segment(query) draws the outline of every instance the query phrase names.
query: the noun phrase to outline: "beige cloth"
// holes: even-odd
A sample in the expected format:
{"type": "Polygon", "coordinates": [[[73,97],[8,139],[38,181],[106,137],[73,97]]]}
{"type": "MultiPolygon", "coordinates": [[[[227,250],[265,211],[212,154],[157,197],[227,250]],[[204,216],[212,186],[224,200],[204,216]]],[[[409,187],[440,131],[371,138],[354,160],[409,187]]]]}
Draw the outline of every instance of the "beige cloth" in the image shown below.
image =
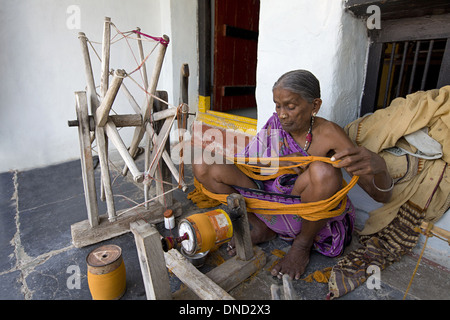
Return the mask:
{"type": "Polygon", "coordinates": [[[361,234],[368,235],[378,232],[389,224],[396,216],[401,205],[409,200],[420,208],[424,208],[437,184],[439,178],[446,167],[443,178],[432,199],[425,216],[426,221],[436,222],[450,206],[450,168],[444,165],[450,162],[450,85],[442,88],[426,91],[420,91],[409,95],[405,98],[398,98],[392,101],[389,107],[379,110],[372,114],[358,119],[346,126],[346,131],[352,140],[359,146],[363,146],[383,157],[387,164],[389,172],[396,182],[391,201],[383,206],[369,213],[369,217],[361,234]],[[420,159],[409,155],[396,156],[383,150],[395,146],[414,152],[417,152],[403,137],[425,127],[429,128],[427,134],[441,144],[443,154],[441,159],[431,160],[420,159]]]}

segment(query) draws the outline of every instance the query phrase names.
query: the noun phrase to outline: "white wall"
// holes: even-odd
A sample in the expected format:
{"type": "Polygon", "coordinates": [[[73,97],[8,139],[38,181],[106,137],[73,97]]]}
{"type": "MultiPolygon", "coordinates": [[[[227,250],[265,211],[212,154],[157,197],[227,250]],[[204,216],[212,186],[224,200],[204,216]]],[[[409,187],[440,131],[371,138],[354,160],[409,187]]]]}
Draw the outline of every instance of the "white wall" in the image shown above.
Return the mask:
{"type": "Polygon", "coordinates": [[[354,18],[349,14],[344,12],[343,1],[335,0],[261,0],[261,7],[259,33],[257,78],[258,130],[275,110],[272,95],[272,87],[275,81],[285,72],[296,69],[306,69],[312,72],[319,80],[321,85],[321,92],[323,103],[319,115],[335,122],[342,126],[358,117],[361,93],[363,89],[368,40],[364,22],[354,18]]]}
{"type": "MultiPolygon", "coordinates": [[[[3,78],[0,90],[0,172],[11,170],[23,170],[52,164],[78,158],[80,155],[77,128],[68,128],[67,120],[76,119],[74,91],[84,90],[86,84],[79,42],[77,38],[78,32],[84,32],[90,40],[101,42],[104,16],[111,17],[113,23],[122,31],[128,31],[140,27],[144,33],[156,36],[166,34],[171,38],[158,88],[169,92],[169,102],[178,104],[179,70],[181,61],[189,63],[191,71],[190,86],[192,106],[196,106],[197,68],[196,11],[196,1],[138,0],[123,1],[119,0],[20,0],[2,0],[0,8],[0,39],[2,46],[0,54],[3,78]],[[67,13],[67,8],[73,4],[80,8],[80,29],[68,29],[66,22],[71,16],[72,12],[67,13]],[[174,23],[178,24],[181,18],[183,26],[171,28],[174,23]]],[[[125,41],[112,45],[111,68],[117,69],[122,68],[129,72],[137,67],[125,41]]],[[[119,113],[134,113],[124,97],[119,97],[114,109],[119,113]]],[[[100,71],[100,61],[91,53],[96,81],[99,85],[100,71]]],[[[126,143],[130,142],[133,129],[121,129],[121,134],[126,143]]],[[[135,85],[133,90],[139,103],[143,103],[145,98],[139,99],[140,90],[135,85]]],[[[101,54],[101,46],[96,44],[96,48],[101,54]]],[[[150,44],[144,45],[148,50],[150,44]]]]}

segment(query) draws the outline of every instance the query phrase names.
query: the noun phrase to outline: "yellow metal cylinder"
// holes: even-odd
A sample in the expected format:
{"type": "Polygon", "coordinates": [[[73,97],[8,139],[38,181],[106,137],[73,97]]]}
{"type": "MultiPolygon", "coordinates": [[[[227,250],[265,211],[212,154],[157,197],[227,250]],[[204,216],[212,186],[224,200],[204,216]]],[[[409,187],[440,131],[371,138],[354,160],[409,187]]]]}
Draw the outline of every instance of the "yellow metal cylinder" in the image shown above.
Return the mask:
{"type": "Polygon", "coordinates": [[[209,212],[191,215],[180,222],[179,229],[179,234],[188,233],[189,239],[182,242],[183,247],[186,253],[192,255],[192,254],[206,252],[214,248],[214,246],[220,245],[231,240],[233,233],[233,227],[230,219],[227,213],[221,209],[217,209],[209,212]]]}

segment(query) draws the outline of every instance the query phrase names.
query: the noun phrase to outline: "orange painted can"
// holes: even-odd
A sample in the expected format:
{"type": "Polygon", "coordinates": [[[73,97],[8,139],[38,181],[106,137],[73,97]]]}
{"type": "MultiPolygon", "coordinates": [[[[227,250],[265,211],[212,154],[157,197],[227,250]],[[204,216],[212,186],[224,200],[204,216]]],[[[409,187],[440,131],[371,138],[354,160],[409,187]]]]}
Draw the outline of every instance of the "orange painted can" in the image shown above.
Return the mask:
{"type": "Polygon", "coordinates": [[[233,235],[233,226],[228,214],[223,209],[217,209],[206,213],[194,214],[180,221],[178,231],[180,236],[186,233],[188,234],[189,239],[182,241],[182,245],[185,252],[189,255],[206,252],[214,248],[214,247],[230,241],[233,235]]]}

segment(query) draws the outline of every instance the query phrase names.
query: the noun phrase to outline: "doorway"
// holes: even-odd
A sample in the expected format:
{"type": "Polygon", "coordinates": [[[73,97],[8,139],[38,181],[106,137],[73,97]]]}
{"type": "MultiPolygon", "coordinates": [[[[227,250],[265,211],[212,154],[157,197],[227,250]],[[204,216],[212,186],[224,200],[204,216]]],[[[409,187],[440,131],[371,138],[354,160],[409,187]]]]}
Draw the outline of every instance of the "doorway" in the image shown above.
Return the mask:
{"type": "Polygon", "coordinates": [[[210,110],[235,114],[256,119],[256,101],[255,97],[258,35],[260,0],[199,0],[198,4],[199,30],[199,111],[210,110]]]}

